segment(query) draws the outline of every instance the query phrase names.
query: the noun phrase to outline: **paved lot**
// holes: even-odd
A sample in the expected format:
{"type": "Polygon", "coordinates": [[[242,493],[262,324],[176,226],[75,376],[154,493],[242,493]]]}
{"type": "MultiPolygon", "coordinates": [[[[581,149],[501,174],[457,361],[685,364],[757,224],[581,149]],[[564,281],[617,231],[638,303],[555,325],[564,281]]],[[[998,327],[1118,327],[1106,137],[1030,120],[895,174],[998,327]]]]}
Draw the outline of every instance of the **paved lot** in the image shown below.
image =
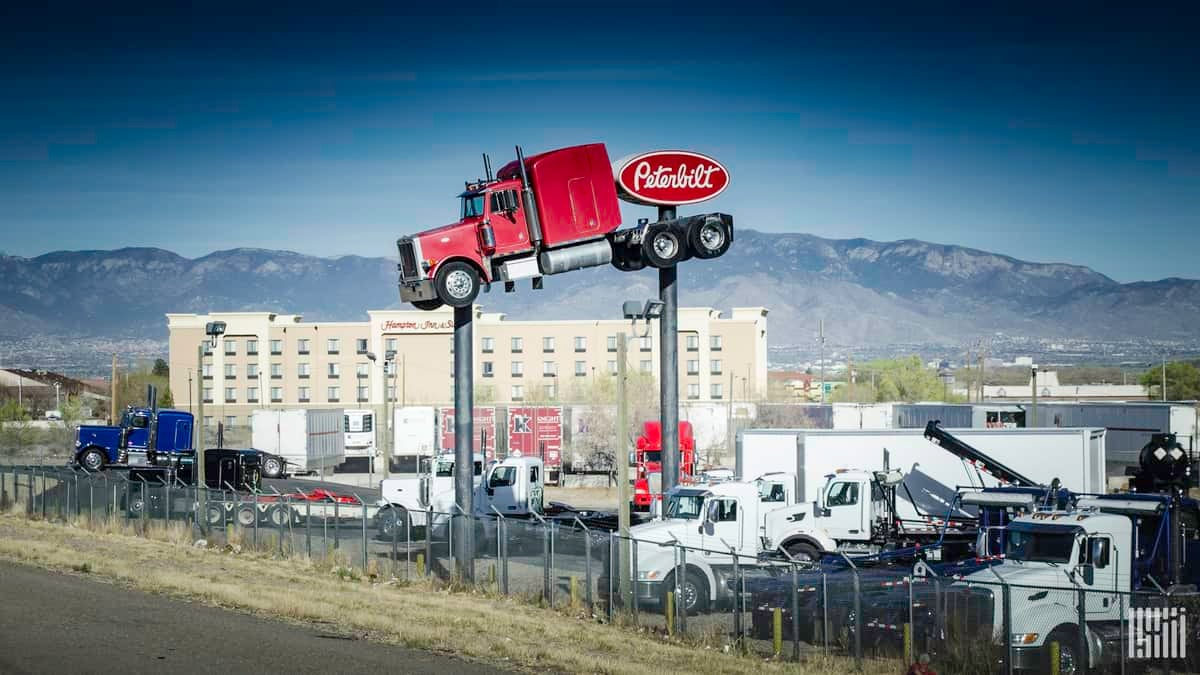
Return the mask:
{"type": "Polygon", "coordinates": [[[170,671],[180,673],[365,673],[398,672],[431,673],[499,673],[503,671],[450,657],[353,639],[314,628],[282,623],[124,589],[113,585],[0,562],[0,673],[142,673],[170,671]]]}

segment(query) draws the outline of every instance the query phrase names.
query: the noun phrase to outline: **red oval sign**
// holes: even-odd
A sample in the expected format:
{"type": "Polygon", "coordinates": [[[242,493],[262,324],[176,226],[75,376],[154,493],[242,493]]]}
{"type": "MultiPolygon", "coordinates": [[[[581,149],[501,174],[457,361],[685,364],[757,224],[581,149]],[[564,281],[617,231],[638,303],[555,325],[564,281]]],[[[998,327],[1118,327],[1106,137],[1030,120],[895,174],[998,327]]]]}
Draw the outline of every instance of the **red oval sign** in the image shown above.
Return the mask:
{"type": "Polygon", "coordinates": [[[715,198],[728,187],[730,179],[728,172],[722,164],[707,156],[687,151],[653,151],[628,158],[619,162],[614,173],[621,197],[635,203],[659,205],[680,205],[700,202],[715,198]]]}

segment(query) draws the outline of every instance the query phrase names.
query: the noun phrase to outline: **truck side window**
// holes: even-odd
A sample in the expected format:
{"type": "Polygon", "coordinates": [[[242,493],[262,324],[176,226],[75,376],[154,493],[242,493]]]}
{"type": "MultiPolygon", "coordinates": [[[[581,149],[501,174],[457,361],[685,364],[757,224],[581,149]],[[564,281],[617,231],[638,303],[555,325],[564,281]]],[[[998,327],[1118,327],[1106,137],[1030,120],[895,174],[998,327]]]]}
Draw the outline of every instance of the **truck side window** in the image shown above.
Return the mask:
{"type": "Polygon", "coordinates": [[[135,428],[146,428],[148,425],[148,418],[144,416],[138,415],[132,416],[131,426],[135,428]]]}
{"type": "Polygon", "coordinates": [[[538,476],[538,466],[533,466],[530,470],[530,480],[531,484],[537,484],[539,479],[538,476]]]}
{"type": "Polygon", "coordinates": [[[492,473],[489,480],[489,487],[493,488],[511,486],[515,484],[517,468],[512,466],[502,466],[496,468],[492,473]]]}
{"type": "Polygon", "coordinates": [[[763,483],[760,488],[760,501],[765,502],[779,502],[781,503],[785,501],[785,495],[784,486],[779,483],[763,483]]]}
{"type": "Polygon", "coordinates": [[[844,506],[857,504],[858,500],[858,487],[857,483],[849,482],[841,482],[833,485],[830,489],[826,505],[830,507],[835,506],[844,506]]]}
{"type": "Polygon", "coordinates": [[[716,501],[716,517],[715,522],[737,522],[737,502],[733,500],[723,499],[716,501]]]}

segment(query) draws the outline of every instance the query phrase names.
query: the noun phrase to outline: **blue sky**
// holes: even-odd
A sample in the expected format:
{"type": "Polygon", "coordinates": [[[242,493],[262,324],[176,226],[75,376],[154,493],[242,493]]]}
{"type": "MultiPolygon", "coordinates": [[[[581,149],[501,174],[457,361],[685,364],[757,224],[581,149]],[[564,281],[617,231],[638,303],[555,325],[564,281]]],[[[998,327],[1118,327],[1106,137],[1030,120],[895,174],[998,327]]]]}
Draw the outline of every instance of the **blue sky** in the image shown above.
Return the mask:
{"type": "MultiPolygon", "coordinates": [[[[31,256],[53,250],[159,246],[192,257],[235,246],[283,248],[314,254],[393,255],[396,236],[453,221],[461,181],[481,175],[480,151],[501,165],[519,142],[529,151],[602,140],[613,157],[661,146],[711,153],[731,168],[731,188],[703,208],[733,213],[739,227],[887,240],[909,238],[966,245],[1029,259],[1086,264],[1121,281],[1200,275],[1200,49],[1191,44],[1197,23],[1180,6],[1104,12],[1059,3],[1051,15],[1038,8],[961,11],[929,5],[895,16],[862,6],[843,15],[805,11],[782,16],[778,6],[739,3],[740,16],[721,15],[699,3],[673,15],[647,4],[602,3],[586,15],[569,3],[510,4],[507,16],[463,3],[454,17],[377,14],[291,3],[256,17],[205,4],[205,14],[135,5],[86,9],[67,4],[0,10],[0,81],[0,251],[31,256]]],[[[625,207],[628,223],[650,210],[625,207]]]]}

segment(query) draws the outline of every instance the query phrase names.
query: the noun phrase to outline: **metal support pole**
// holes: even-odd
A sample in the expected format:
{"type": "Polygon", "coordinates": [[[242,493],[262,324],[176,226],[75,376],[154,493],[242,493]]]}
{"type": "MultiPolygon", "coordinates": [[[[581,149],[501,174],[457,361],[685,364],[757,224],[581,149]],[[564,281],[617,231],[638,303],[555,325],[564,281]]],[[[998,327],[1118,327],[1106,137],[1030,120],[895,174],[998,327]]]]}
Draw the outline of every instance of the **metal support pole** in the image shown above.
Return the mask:
{"type": "Polygon", "coordinates": [[[454,470],[455,502],[461,514],[465,514],[467,518],[453,518],[451,524],[460,528],[457,538],[459,548],[453,551],[458,570],[464,580],[470,582],[474,581],[473,556],[473,530],[469,517],[473,512],[473,440],[474,436],[473,419],[473,318],[474,310],[473,306],[454,308],[454,378],[455,418],[455,466],[454,470]]]}
{"type": "Polygon", "coordinates": [[[630,576],[630,546],[629,535],[631,503],[628,452],[628,433],[626,385],[627,373],[627,335],[622,332],[617,334],[617,358],[618,368],[617,395],[616,464],[618,507],[618,516],[619,548],[618,553],[619,565],[617,569],[619,582],[617,586],[625,600],[626,608],[632,605],[632,595],[634,591],[630,576]]]}
{"type": "Polygon", "coordinates": [[[593,607],[592,574],[592,554],[591,549],[592,539],[590,529],[576,516],[574,521],[583,529],[585,540],[585,578],[586,582],[585,595],[585,601],[590,615],[593,607]]]}
{"type": "Polygon", "coordinates": [[[551,568],[551,555],[550,544],[551,538],[549,526],[545,521],[542,521],[543,541],[543,578],[544,586],[543,591],[544,597],[550,606],[554,607],[554,601],[551,568]]]}
{"type": "Polygon", "coordinates": [[[339,503],[336,499],[334,502],[334,542],[333,547],[335,550],[340,548],[340,512],[339,503]]]}
{"type": "Polygon", "coordinates": [[[363,553],[362,558],[364,575],[368,573],[369,554],[368,545],[367,522],[367,504],[357,495],[354,496],[360,503],[362,508],[361,517],[361,541],[363,553]]]}
{"type": "MultiPolygon", "coordinates": [[[[633,580],[633,584],[637,584],[638,574],[638,550],[637,541],[631,539],[630,543],[631,557],[631,576],[633,580]]],[[[634,624],[638,625],[638,596],[636,587],[632,589],[632,601],[631,605],[633,614],[634,624]]]]}
{"type": "MultiPolygon", "coordinates": [[[[662,451],[662,495],[678,484],[679,478],[678,396],[679,392],[678,343],[678,310],[677,267],[659,269],[659,295],[663,305],[660,323],[660,412],[662,451]]],[[[672,206],[658,206],[658,221],[672,220],[676,218],[676,208],[672,206]]]]}
{"type": "Polygon", "coordinates": [[[425,539],[425,557],[426,563],[425,567],[426,575],[431,574],[433,565],[432,541],[433,523],[433,506],[429,505],[426,512],[425,539]]]}
{"type": "Polygon", "coordinates": [[[800,607],[799,598],[800,590],[798,572],[798,565],[793,561],[792,568],[792,588],[793,590],[791,600],[791,627],[793,635],[793,642],[792,657],[793,661],[800,661],[800,656],[799,617],[800,607]]]}
{"type": "Polygon", "coordinates": [[[740,649],[742,645],[742,618],[741,605],[742,601],[738,583],[740,572],[740,563],[735,546],[729,546],[733,564],[733,621],[735,640],[737,645],[740,649]]]}
{"type": "MultiPolygon", "coordinates": [[[[1078,641],[1076,647],[1078,673],[1085,675],[1090,671],[1089,662],[1090,660],[1087,639],[1086,600],[1086,590],[1080,587],[1077,592],[1077,609],[1079,630],[1077,632],[1078,641]]],[[[1011,623],[1007,624],[1005,630],[1011,632],[1011,623]]],[[[1009,595],[1006,591],[1005,598],[1007,604],[1009,595]]],[[[1012,673],[1012,668],[1010,664],[1008,672],[1012,673]]]]}
{"type": "Polygon", "coordinates": [[[305,538],[306,554],[307,558],[311,560],[312,556],[311,510],[311,501],[305,497],[305,527],[306,525],[305,538]]]}

